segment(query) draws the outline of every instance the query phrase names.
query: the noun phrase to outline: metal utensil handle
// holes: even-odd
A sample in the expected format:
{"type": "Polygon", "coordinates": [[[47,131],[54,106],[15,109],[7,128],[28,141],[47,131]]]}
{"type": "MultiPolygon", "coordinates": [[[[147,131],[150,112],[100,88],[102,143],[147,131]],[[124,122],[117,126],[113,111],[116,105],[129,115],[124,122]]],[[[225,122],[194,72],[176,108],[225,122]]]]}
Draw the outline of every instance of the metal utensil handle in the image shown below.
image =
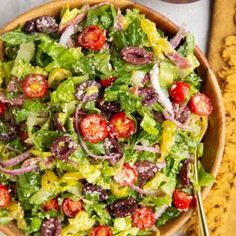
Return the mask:
{"type": "Polygon", "coordinates": [[[209,236],[209,232],[207,223],[205,214],[202,200],[201,196],[201,192],[200,191],[196,191],[197,205],[198,217],[199,222],[200,234],[202,236],[209,236]]]}
{"type": "MultiPolygon", "coordinates": [[[[201,191],[197,188],[199,187],[196,187],[194,193],[195,191],[195,194],[197,202],[197,211],[198,219],[200,234],[202,236],[209,236],[209,232],[208,227],[204,210],[203,201],[202,202],[201,191]]],[[[196,147],[194,158],[194,171],[195,181],[198,186],[198,154],[197,156],[198,151],[196,147]]]]}

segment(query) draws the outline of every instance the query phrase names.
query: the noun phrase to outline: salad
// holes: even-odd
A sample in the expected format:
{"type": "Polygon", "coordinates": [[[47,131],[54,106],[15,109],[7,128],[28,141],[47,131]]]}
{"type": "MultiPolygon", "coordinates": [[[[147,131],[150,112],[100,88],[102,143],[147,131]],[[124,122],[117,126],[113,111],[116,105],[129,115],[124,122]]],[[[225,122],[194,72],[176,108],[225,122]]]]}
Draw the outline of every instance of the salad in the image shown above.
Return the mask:
{"type": "MultiPolygon", "coordinates": [[[[90,7],[86,5],[80,9],[64,6],[59,17],[41,16],[30,20],[15,30],[3,34],[0,38],[4,45],[5,58],[0,61],[0,224],[7,224],[14,219],[18,228],[28,235],[55,236],[84,235],[97,236],[102,235],[109,236],[158,235],[160,227],[190,208],[193,203],[193,191],[194,181],[191,165],[191,159],[195,154],[200,158],[203,154],[204,145],[201,141],[207,128],[208,118],[213,108],[210,99],[200,91],[202,80],[194,70],[200,65],[194,54],[195,39],[183,26],[173,38],[169,38],[160,30],[156,24],[148,19],[136,9],[128,9],[123,12],[106,2],[90,7]]],[[[211,184],[215,180],[200,164],[198,188],[211,184]]]]}

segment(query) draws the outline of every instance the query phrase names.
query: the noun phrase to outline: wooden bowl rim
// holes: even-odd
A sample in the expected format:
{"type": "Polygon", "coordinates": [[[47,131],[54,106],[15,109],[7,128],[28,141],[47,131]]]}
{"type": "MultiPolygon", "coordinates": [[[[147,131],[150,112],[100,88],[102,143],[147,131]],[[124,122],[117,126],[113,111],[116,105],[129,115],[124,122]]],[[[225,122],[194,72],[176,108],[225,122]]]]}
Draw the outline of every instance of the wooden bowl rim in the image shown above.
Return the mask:
{"type": "MultiPolygon", "coordinates": [[[[195,54],[201,62],[201,66],[204,66],[206,69],[206,79],[211,81],[212,87],[215,91],[217,95],[216,98],[216,103],[220,114],[218,114],[219,118],[219,132],[220,134],[217,155],[215,159],[211,173],[216,177],[219,170],[223,154],[225,142],[225,115],[223,101],[221,91],[216,77],[211,69],[209,64],[206,58],[197,45],[195,48],[195,54]]],[[[42,15],[42,12],[53,11],[57,11],[62,7],[67,4],[70,6],[80,6],[86,3],[93,5],[97,3],[104,2],[100,0],[58,0],[56,1],[48,2],[35,7],[18,16],[3,27],[0,31],[0,36],[4,33],[14,29],[18,26],[35,16],[39,16],[42,15]]],[[[122,6],[124,8],[139,8],[148,18],[157,23],[158,19],[164,21],[167,25],[167,30],[177,33],[178,26],[164,16],[158,12],[151,9],[143,5],[127,0],[106,0],[105,2],[111,3],[118,7],[122,6]],[[148,16],[146,15],[148,12],[148,16]]],[[[161,235],[170,235],[174,233],[189,219],[193,212],[193,208],[188,211],[182,213],[180,216],[163,227],[160,227],[161,235]]],[[[8,236],[20,235],[13,223],[8,226],[0,226],[0,230],[8,236]]],[[[210,186],[203,189],[202,194],[203,198],[205,198],[212,186],[210,186]]]]}

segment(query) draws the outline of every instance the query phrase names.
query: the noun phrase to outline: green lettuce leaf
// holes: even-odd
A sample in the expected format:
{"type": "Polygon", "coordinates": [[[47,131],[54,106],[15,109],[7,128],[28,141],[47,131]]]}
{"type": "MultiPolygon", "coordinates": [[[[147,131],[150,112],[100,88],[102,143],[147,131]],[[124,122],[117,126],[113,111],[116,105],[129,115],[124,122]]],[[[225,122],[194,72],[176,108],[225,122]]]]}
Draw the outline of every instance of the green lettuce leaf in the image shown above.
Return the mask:
{"type": "Polygon", "coordinates": [[[56,62],[59,68],[59,66],[69,70],[71,70],[74,63],[76,63],[83,55],[83,54],[80,47],[67,49],[65,48],[60,44],[53,40],[46,37],[43,37],[39,46],[39,47],[44,53],[48,55],[52,58],[54,62],[56,62]]]}
{"type": "Polygon", "coordinates": [[[23,32],[18,29],[17,30],[8,32],[3,34],[4,35],[0,36],[0,40],[1,40],[8,44],[9,45],[20,45],[22,44],[31,42],[40,40],[41,37],[39,36],[42,35],[37,33],[35,34],[27,34],[23,32]]]}
{"type": "Polygon", "coordinates": [[[159,227],[166,224],[169,220],[173,219],[179,216],[181,212],[177,210],[177,209],[173,207],[169,207],[160,218],[158,218],[156,222],[156,226],[159,227]]]}
{"type": "Polygon", "coordinates": [[[199,163],[198,176],[198,185],[201,187],[209,186],[214,183],[214,176],[211,174],[206,172],[203,166],[199,163]]]}
{"type": "Polygon", "coordinates": [[[11,74],[21,79],[22,79],[28,75],[31,74],[35,74],[46,75],[49,73],[46,70],[40,67],[36,66],[32,66],[30,63],[20,59],[18,60],[16,60],[12,69],[11,74]]]}
{"type": "Polygon", "coordinates": [[[35,193],[39,190],[41,183],[40,185],[41,178],[39,173],[37,172],[28,172],[30,173],[23,174],[18,176],[16,181],[17,193],[19,199],[26,209],[30,209],[29,198],[35,193]]]}
{"type": "Polygon", "coordinates": [[[140,125],[143,129],[144,130],[149,134],[152,135],[156,135],[160,132],[159,131],[155,126],[156,126],[156,122],[151,116],[146,113],[145,113],[142,121],[140,125]]]}

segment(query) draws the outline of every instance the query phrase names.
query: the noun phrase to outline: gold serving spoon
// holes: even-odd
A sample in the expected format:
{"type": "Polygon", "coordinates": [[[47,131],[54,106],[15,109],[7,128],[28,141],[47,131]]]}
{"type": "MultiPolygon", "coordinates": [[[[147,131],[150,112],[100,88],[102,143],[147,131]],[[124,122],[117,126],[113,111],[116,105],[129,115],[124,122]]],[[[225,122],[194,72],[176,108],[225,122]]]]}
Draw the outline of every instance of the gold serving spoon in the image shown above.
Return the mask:
{"type": "Polygon", "coordinates": [[[194,155],[193,164],[194,181],[196,182],[193,185],[194,190],[194,194],[196,198],[197,204],[197,210],[199,229],[199,235],[202,236],[209,236],[209,232],[205,213],[202,199],[201,195],[201,191],[198,185],[198,157],[197,152],[198,154],[198,150],[197,147],[194,155]]]}

